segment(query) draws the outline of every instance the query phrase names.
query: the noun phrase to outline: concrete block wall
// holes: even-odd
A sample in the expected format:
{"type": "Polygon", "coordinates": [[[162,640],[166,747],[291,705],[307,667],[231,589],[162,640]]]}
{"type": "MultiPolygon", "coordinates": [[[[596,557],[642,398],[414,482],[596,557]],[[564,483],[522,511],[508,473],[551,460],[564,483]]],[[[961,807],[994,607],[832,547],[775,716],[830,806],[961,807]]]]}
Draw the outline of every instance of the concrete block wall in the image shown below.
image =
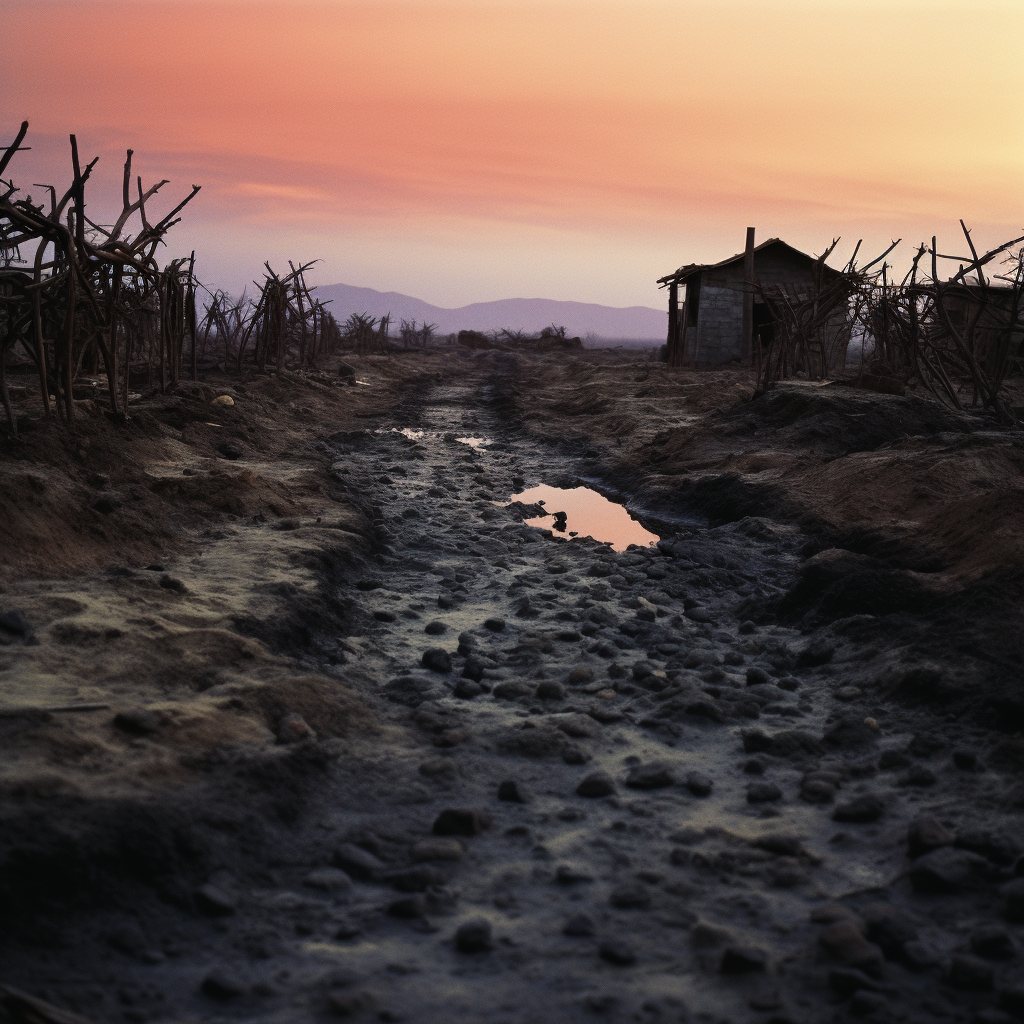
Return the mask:
{"type": "Polygon", "coordinates": [[[741,357],[742,343],[743,292],[740,288],[710,286],[706,281],[701,288],[695,351],[688,355],[697,362],[717,364],[741,357]]]}

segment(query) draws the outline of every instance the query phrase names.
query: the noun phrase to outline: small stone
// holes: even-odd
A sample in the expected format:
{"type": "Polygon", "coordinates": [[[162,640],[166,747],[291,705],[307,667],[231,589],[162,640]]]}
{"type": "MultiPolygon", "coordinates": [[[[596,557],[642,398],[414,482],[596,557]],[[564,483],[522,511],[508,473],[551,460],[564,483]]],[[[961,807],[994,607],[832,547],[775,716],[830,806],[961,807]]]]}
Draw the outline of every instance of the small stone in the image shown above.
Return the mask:
{"type": "Polygon", "coordinates": [[[427,903],[425,897],[420,894],[395,899],[387,906],[387,914],[403,919],[415,919],[425,917],[427,910],[427,903]]]}
{"type": "Polygon", "coordinates": [[[324,891],[342,891],[351,888],[352,880],[346,872],[337,868],[326,867],[309,872],[302,882],[308,887],[324,891]]]}
{"type": "Polygon", "coordinates": [[[934,785],[938,779],[933,772],[925,766],[921,765],[913,765],[910,769],[901,776],[899,780],[900,785],[923,787],[934,785]]]}
{"type": "Polygon", "coordinates": [[[684,612],[685,617],[695,622],[702,624],[712,624],[716,621],[714,615],[706,608],[698,606],[689,609],[684,612]]]}
{"type": "Polygon", "coordinates": [[[764,971],[767,964],[767,957],[763,950],[755,947],[742,945],[729,945],[723,952],[720,967],[721,973],[730,974],[750,973],[764,971]]]}
{"type": "Polygon", "coordinates": [[[566,695],[565,687],[560,682],[548,680],[539,682],[534,695],[539,699],[546,700],[564,700],[566,695]]]}
{"type": "Polygon", "coordinates": [[[278,724],[277,731],[277,742],[283,744],[289,744],[316,739],[316,733],[308,724],[302,716],[297,713],[290,713],[282,717],[278,724]]]}
{"type": "Polygon", "coordinates": [[[464,849],[462,845],[457,839],[437,837],[421,840],[414,844],[411,850],[412,859],[417,862],[438,861],[458,861],[464,856],[464,849]]]}
{"type": "Polygon", "coordinates": [[[163,717],[158,711],[142,709],[136,709],[116,714],[113,721],[115,726],[123,731],[138,736],[149,735],[158,732],[163,722],[163,717]]]}
{"type": "Polygon", "coordinates": [[[555,877],[555,881],[560,884],[569,885],[592,882],[594,877],[585,870],[570,864],[561,864],[556,868],[555,877]]]}
{"type": "Polygon", "coordinates": [[[441,648],[428,648],[422,655],[421,662],[424,667],[430,670],[441,673],[446,673],[451,672],[452,668],[451,658],[447,651],[441,648]]]}
{"type": "Polygon", "coordinates": [[[858,968],[873,977],[880,977],[882,966],[882,954],[880,948],[867,940],[856,923],[850,920],[836,922],[824,928],[819,936],[819,944],[830,956],[847,964],[858,968]]]}
{"type": "Polygon", "coordinates": [[[506,780],[499,785],[497,794],[499,800],[524,804],[529,803],[531,798],[527,790],[523,784],[516,780],[506,780]]]}
{"type": "Polygon", "coordinates": [[[20,610],[14,609],[0,612],[0,631],[8,632],[15,635],[24,637],[28,635],[30,631],[30,625],[24,614],[20,610]]]}
{"type": "Polygon", "coordinates": [[[772,783],[763,781],[758,781],[748,784],[747,789],[747,801],[750,803],[760,803],[776,801],[782,799],[782,793],[778,786],[772,783]]]}
{"type": "Polygon", "coordinates": [[[912,821],[908,828],[908,842],[909,854],[913,859],[941,847],[950,846],[956,841],[956,835],[940,823],[936,818],[929,816],[923,816],[912,821]]]}
{"type": "Polygon", "coordinates": [[[761,685],[767,684],[771,682],[771,676],[762,668],[755,666],[750,666],[746,671],[746,681],[748,686],[761,685]]]}
{"type": "Polygon", "coordinates": [[[573,738],[595,738],[599,735],[600,727],[598,723],[588,715],[574,713],[563,715],[553,716],[551,721],[560,731],[573,738]]]}
{"type": "Polygon", "coordinates": [[[508,700],[513,700],[531,694],[533,689],[527,684],[520,681],[508,681],[497,684],[492,691],[492,695],[496,698],[508,700]]]}
{"type": "Polygon", "coordinates": [[[978,855],[944,846],[923,855],[915,861],[909,872],[910,881],[915,891],[929,893],[948,893],[957,891],[970,884],[975,876],[984,872],[986,862],[978,855]]]}
{"type": "Polygon", "coordinates": [[[489,828],[492,822],[491,816],[487,811],[476,808],[447,808],[440,813],[433,824],[433,831],[436,836],[461,836],[472,837],[489,828]]]}
{"type": "Polygon", "coordinates": [[[739,627],[739,633],[743,635],[749,635],[756,632],[757,626],[752,620],[745,620],[739,627]]]}
{"type": "Polygon", "coordinates": [[[670,768],[662,762],[653,762],[645,765],[637,765],[631,768],[626,779],[626,786],[633,788],[647,790],[669,787],[674,783],[670,768]]]}
{"type": "Polygon", "coordinates": [[[196,902],[200,910],[208,916],[227,916],[233,914],[237,908],[238,902],[234,895],[220,887],[211,883],[207,883],[199,888],[196,892],[196,902]]]}
{"type": "Polygon", "coordinates": [[[564,763],[571,765],[578,765],[588,763],[592,758],[590,754],[577,744],[570,743],[565,745],[561,751],[561,756],[564,763]]]}
{"type": "Polygon", "coordinates": [[[945,972],[947,982],[954,988],[969,991],[987,991],[993,987],[994,973],[992,966],[983,960],[973,956],[963,954],[959,954],[952,957],[945,972]]]}
{"type": "Polygon", "coordinates": [[[466,659],[463,667],[462,678],[478,683],[484,678],[486,666],[482,659],[474,654],[470,654],[466,659]]]}
{"type": "Polygon", "coordinates": [[[579,796],[589,798],[600,798],[613,794],[616,790],[615,784],[609,773],[602,771],[595,771],[582,780],[576,788],[576,792],[579,796]]]}
{"type": "Polygon", "coordinates": [[[454,937],[455,948],[459,951],[465,953],[475,953],[487,951],[491,947],[492,927],[490,922],[482,918],[476,918],[463,923],[457,930],[454,937]]]}
{"type": "Polygon", "coordinates": [[[646,909],[650,906],[651,900],[650,893],[643,885],[628,883],[614,888],[609,897],[610,904],[618,909],[646,909]]]}
{"type": "Polygon", "coordinates": [[[829,984],[841,997],[848,998],[859,990],[874,991],[877,984],[863,972],[855,968],[835,968],[829,972],[829,984]]]}
{"type": "Polygon", "coordinates": [[[377,610],[373,612],[374,619],[381,622],[390,623],[395,622],[397,618],[396,614],[394,612],[384,609],[386,610],[377,610]]]}
{"type": "Polygon", "coordinates": [[[457,765],[452,759],[440,757],[434,758],[420,764],[418,771],[423,775],[429,777],[433,777],[445,775],[454,775],[457,771],[457,765]]]}
{"type": "Polygon", "coordinates": [[[587,666],[576,666],[570,672],[568,678],[569,685],[582,685],[593,681],[595,677],[594,670],[587,666]]]}
{"type": "Polygon", "coordinates": [[[838,689],[835,693],[836,699],[845,702],[850,702],[855,700],[862,696],[862,691],[859,687],[853,686],[845,686],[838,689]]]}
{"type": "Polygon", "coordinates": [[[636,962],[636,954],[632,946],[623,939],[613,938],[601,942],[598,949],[599,956],[608,963],[618,966],[630,966],[636,962]]]}
{"type": "Polygon", "coordinates": [[[447,625],[443,622],[435,620],[426,624],[424,628],[424,633],[431,635],[441,635],[447,632],[447,625]]]}
{"type": "Polygon", "coordinates": [[[470,679],[461,679],[456,685],[453,690],[453,695],[461,699],[470,700],[484,693],[484,688],[481,684],[470,679]]]}
{"type": "Polygon", "coordinates": [[[713,787],[713,781],[706,775],[699,772],[693,771],[686,774],[685,785],[691,794],[698,797],[706,797],[711,794],[713,787]]]}
{"type": "Polygon", "coordinates": [[[690,940],[695,947],[702,948],[720,946],[732,939],[732,933],[724,927],[705,921],[696,921],[690,933],[690,940]]]}
{"type": "Polygon", "coordinates": [[[993,960],[1004,960],[1013,958],[1015,954],[1015,948],[1013,940],[1008,930],[1000,925],[988,925],[976,929],[971,935],[971,947],[973,952],[979,956],[993,960]]]}
{"type": "Polygon", "coordinates": [[[916,971],[923,971],[931,969],[939,964],[940,958],[933,948],[920,940],[911,940],[904,944],[901,958],[903,963],[910,969],[916,971]]]}
{"type": "Polygon", "coordinates": [[[347,1017],[355,1016],[373,1008],[377,1003],[377,997],[375,993],[366,990],[338,991],[328,994],[328,1007],[336,1016],[347,1017]]]}
{"type": "Polygon", "coordinates": [[[212,399],[210,404],[226,407],[231,407],[235,404],[233,398],[230,396],[225,394],[216,397],[212,399]]]}
{"type": "Polygon", "coordinates": [[[906,944],[919,936],[916,926],[908,916],[896,908],[884,903],[870,905],[863,914],[868,939],[880,947],[887,959],[894,960],[901,958],[906,944]]]}
{"type": "Polygon", "coordinates": [[[1024,878],[1019,878],[1008,883],[1002,887],[1001,892],[1005,900],[1005,916],[1012,923],[1024,923],[1024,878]]]}
{"type": "Polygon", "coordinates": [[[869,823],[875,821],[882,815],[884,808],[884,801],[876,795],[864,795],[838,805],[833,812],[832,817],[835,821],[854,823],[869,823]]]}
{"type": "Polygon", "coordinates": [[[562,934],[571,937],[592,937],[595,933],[595,925],[591,918],[584,914],[578,914],[569,918],[564,925],[562,930],[562,934]]]}
{"type": "Polygon", "coordinates": [[[386,870],[387,866],[373,854],[351,843],[344,843],[335,852],[333,858],[335,864],[347,872],[351,877],[366,881],[376,880],[386,870]]]}
{"type": "Polygon", "coordinates": [[[488,629],[495,632],[502,632],[506,627],[506,622],[504,618],[498,617],[490,617],[484,621],[483,626],[488,629]]]}
{"type": "Polygon", "coordinates": [[[249,989],[241,981],[222,971],[213,971],[206,976],[201,984],[201,990],[203,994],[211,998],[224,1001],[245,995],[249,989]]]}
{"type": "Polygon", "coordinates": [[[912,763],[911,759],[904,753],[896,750],[887,750],[882,752],[879,758],[879,768],[883,770],[889,770],[909,767],[912,763]]]}
{"type": "Polygon", "coordinates": [[[763,775],[765,769],[765,765],[764,761],[758,758],[750,758],[744,763],[743,770],[745,774],[763,775]]]}

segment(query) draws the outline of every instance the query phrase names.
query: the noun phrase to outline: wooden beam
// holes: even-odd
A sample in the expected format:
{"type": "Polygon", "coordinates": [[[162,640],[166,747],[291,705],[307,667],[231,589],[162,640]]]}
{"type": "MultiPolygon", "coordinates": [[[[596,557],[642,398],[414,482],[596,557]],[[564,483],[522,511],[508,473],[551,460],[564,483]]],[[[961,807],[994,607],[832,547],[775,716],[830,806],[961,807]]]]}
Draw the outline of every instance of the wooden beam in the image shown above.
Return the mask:
{"type": "Polygon", "coordinates": [[[666,360],[668,366],[677,366],[677,351],[679,332],[678,317],[678,281],[672,280],[669,286],[668,326],[666,360]]]}
{"type": "Polygon", "coordinates": [[[746,240],[744,258],[744,283],[742,317],[741,360],[744,365],[750,365],[753,361],[753,308],[755,227],[748,227],[746,233],[746,240]]]}

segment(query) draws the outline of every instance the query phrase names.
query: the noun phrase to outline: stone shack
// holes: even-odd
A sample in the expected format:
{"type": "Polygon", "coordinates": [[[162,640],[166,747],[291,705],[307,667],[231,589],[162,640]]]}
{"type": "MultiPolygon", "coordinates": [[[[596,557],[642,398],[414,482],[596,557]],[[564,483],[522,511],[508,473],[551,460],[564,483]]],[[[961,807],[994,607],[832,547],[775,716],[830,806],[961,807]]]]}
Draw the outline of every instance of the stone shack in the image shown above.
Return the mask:
{"type": "MultiPolygon", "coordinates": [[[[746,250],[716,264],[689,264],[658,280],[658,284],[669,291],[668,363],[672,366],[707,364],[715,365],[735,361],[748,364],[755,361],[755,346],[770,343],[774,328],[773,318],[758,288],[784,293],[790,302],[809,299],[813,291],[816,259],[775,237],[754,246],[754,228],[748,228],[746,250]]],[[[825,273],[838,275],[838,271],[825,267],[825,273]]],[[[845,362],[845,344],[840,358],[845,362]]]]}

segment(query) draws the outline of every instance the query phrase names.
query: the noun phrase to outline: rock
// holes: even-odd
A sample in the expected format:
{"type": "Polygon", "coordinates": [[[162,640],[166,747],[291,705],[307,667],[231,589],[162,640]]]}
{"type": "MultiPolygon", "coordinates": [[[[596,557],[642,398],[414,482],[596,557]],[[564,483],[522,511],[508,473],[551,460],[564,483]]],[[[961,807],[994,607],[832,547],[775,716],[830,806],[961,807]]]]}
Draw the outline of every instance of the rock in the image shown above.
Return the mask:
{"type": "Polygon", "coordinates": [[[447,625],[443,622],[435,620],[426,624],[424,628],[424,633],[431,635],[441,635],[447,632],[447,625]]]}
{"type": "Polygon", "coordinates": [[[426,668],[439,673],[447,673],[452,671],[452,663],[451,658],[447,651],[441,648],[428,648],[423,654],[421,660],[421,664],[426,668]]]}
{"type": "Polygon", "coordinates": [[[757,781],[748,784],[747,789],[747,801],[750,803],[761,803],[779,800],[783,797],[779,788],[775,784],[764,781],[757,781]]]}
{"type": "Polygon", "coordinates": [[[943,846],[923,855],[915,861],[909,872],[910,881],[915,891],[925,893],[946,893],[955,892],[967,886],[980,874],[984,872],[986,863],[981,856],[947,846],[943,846]]]}
{"type": "Polygon", "coordinates": [[[387,906],[387,914],[403,919],[415,919],[425,917],[427,910],[427,904],[424,896],[419,894],[405,897],[394,900],[387,906]]]}
{"type": "Polygon", "coordinates": [[[454,945],[457,950],[464,953],[474,953],[485,952],[491,948],[492,927],[490,922],[482,918],[478,918],[467,921],[458,927],[454,937],[454,945]]]}
{"type": "Polygon", "coordinates": [[[496,698],[511,700],[531,694],[532,690],[528,684],[518,681],[509,681],[497,684],[492,691],[492,695],[496,698]]]}
{"type": "Polygon", "coordinates": [[[1024,877],[1012,881],[1003,886],[1000,891],[1005,901],[1005,917],[1012,923],[1024,923],[1024,877]]]}
{"type": "Polygon", "coordinates": [[[629,883],[615,887],[609,896],[609,900],[612,906],[618,909],[636,909],[643,910],[649,908],[651,901],[650,893],[644,886],[638,883],[629,883]]]}
{"type": "Polygon", "coordinates": [[[595,925],[591,918],[584,914],[578,914],[572,916],[567,920],[562,929],[562,934],[571,937],[592,937],[595,933],[595,925]]]}
{"type": "Polygon", "coordinates": [[[523,804],[529,803],[531,798],[527,790],[522,783],[515,780],[506,780],[499,785],[497,793],[498,799],[507,802],[513,802],[523,804]]]}
{"type": "Polygon", "coordinates": [[[578,765],[587,763],[592,759],[590,754],[584,750],[577,744],[570,743],[563,746],[561,753],[562,760],[567,764],[572,765],[578,765]]]}
{"type": "Polygon", "coordinates": [[[981,830],[966,829],[957,834],[955,846],[979,854],[995,864],[1008,867],[1017,860],[1020,850],[1016,842],[1002,835],[981,830]]]}
{"type": "Polygon", "coordinates": [[[438,861],[458,861],[464,856],[464,849],[462,845],[457,839],[437,837],[421,840],[414,844],[411,850],[412,859],[417,862],[438,861]]]}
{"type": "Polygon", "coordinates": [[[238,904],[237,898],[231,893],[212,883],[207,883],[199,888],[196,892],[196,903],[200,910],[208,916],[227,916],[234,913],[238,904]]]}
{"type": "Polygon", "coordinates": [[[488,629],[495,632],[502,632],[506,627],[506,622],[504,618],[496,617],[490,617],[484,621],[483,626],[488,629]]]}
{"type": "Polygon", "coordinates": [[[889,770],[909,767],[912,763],[911,759],[904,753],[896,750],[887,750],[882,752],[879,759],[879,768],[883,770],[889,770]]]}
{"type": "Polygon", "coordinates": [[[829,984],[841,997],[848,998],[859,990],[876,991],[877,985],[866,973],[855,968],[835,968],[829,972],[829,984]]]}
{"type": "Polygon", "coordinates": [[[731,974],[738,974],[765,971],[767,964],[767,957],[764,951],[756,947],[743,945],[729,945],[723,952],[720,964],[720,973],[731,974]]]}
{"type": "Polygon", "coordinates": [[[883,958],[880,948],[867,940],[856,923],[850,920],[845,920],[829,925],[823,929],[819,936],[819,944],[829,956],[851,966],[856,967],[873,977],[881,976],[883,958]]]}
{"type": "Polygon", "coordinates": [[[805,853],[800,840],[795,836],[777,833],[770,833],[758,837],[750,841],[750,846],[781,856],[796,857],[805,853]]]}
{"type": "Polygon", "coordinates": [[[744,774],[762,775],[765,770],[765,765],[764,761],[755,757],[747,759],[743,767],[744,774]]]}
{"type": "Polygon", "coordinates": [[[595,738],[599,735],[600,727],[598,723],[587,715],[576,713],[560,715],[551,719],[552,724],[563,733],[574,738],[595,738]]]}
{"type": "Polygon", "coordinates": [[[943,826],[936,818],[929,816],[921,816],[911,822],[908,828],[908,844],[909,854],[913,859],[941,847],[950,846],[956,841],[956,835],[943,826]]]}
{"type": "Polygon", "coordinates": [[[689,609],[684,612],[685,617],[695,622],[703,624],[712,624],[716,621],[714,615],[706,608],[698,606],[689,609]]]}
{"type": "Polygon", "coordinates": [[[1013,958],[1015,954],[1015,947],[1012,937],[1007,929],[998,925],[988,925],[979,928],[972,932],[970,940],[972,951],[979,956],[993,960],[1004,960],[1013,958]]]}
{"type": "Polygon", "coordinates": [[[588,883],[593,881],[593,875],[578,866],[570,864],[561,864],[556,868],[555,877],[555,881],[560,884],[565,885],[571,885],[579,883],[588,883]]]}
{"type": "Polygon", "coordinates": [[[577,666],[570,671],[568,678],[569,685],[582,685],[593,681],[595,677],[593,669],[587,666],[577,666]]]}
{"type": "Polygon", "coordinates": [[[896,908],[884,903],[870,905],[862,914],[866,928],[867,938],[878,945],[887,959],[896,960],[902,957],[905,944],[916,939],[918,935],[917,928],[909,916],[896,908]]]}
{"type": "Polygon", "coordinates": [[[747,667],[746,674],[746,681],[748,686],[762,685],[771,683],[772,679],[768,672],[764,669],[756,666],[747,667]]]}
{"type": "Polygon", "coordinates": [[[485,689],[481,684],[470,679],[461,679],[456,685],[452,691],[455,696],[461,699],[470,700],[484,693],[485,689]]]}
{"type": "Polygon", "coordinates": [[[902,952],[902,962],[910,969],[916,971],[930,970],[938,965],[940,961],[939,956],[932,947],[919,940],[911,940],[904,944],[902,952]]]}
{"type": "Polygon", "coordinates": [[[476,638],[469,631],[465,631],[459,634],[458,641],[458,652],[467,657],[476,647],[476,638]]]}
{"type": "Polygon", "coordinates": [[[662,762],[652,762],[645,765],[636,765],[629,770],[626,781],[628,787],[645,790],[649,790],[668,787],[674,784],[670,768],[662,762]]]}
{"type": "Polygon", "coordinates": [[[548,680],[539,682],[535,691],[535,695],[538,699],[547,700],[564,700],[566,695],[565,687],[560,682],[548,680]]]}
{"type": "Polygon", "coordinates": [[[695,947],[702,948],[720,946],[729,942],[733,936],[729,930],[721,926],[705,921],[697,921],[693,926],[690,933],[690,940],[695,947]]]}
{"type": "Polygon", "coordinates": [[[434,834],[440,836],[463,836],[472,837],[489,828],[492,822],[491,815],[483,809],[473,808],[458,809],[454,808],[447,808],[441,812],[435,820],[433,826],[434,834]]]}
{"type": "Polygon", "coordinates": [[[771,735],[757,728],[740,730],[745,753],[766,753],[782,757],[797,757],[805,755],[819,755],[825,752],[823,744],[816,738],[808,733],[798,730],[787,730],[771,735]]]}
{"type": "Polygon", "coordinates": [[[798,667],[819,667],[831,661],[835,653],[836,646],[823,638],[816,638],[806,645],[798,655],[796,663],[798,667]]]}
{"type": "Polygon", "coordinates": [[[967,771],[972,771],[978,769],[978,759],[977,755],[974,751],[961,749],[953,752],[952,757],[953,761],[957,768],[967,771]]]}
{"type": "Polygon", "coordinates": [[[303,880],[303,884],[308,887],[324,891],[343,891],[351,888],[352,882],[351,877],[342,869],[327,867],[314,870],[308,873],[303,880]]]}
{"type": "Polygon", "coordinates": [[[333,859],[335,865],[346,871],[351,877],[365,881],[372,881],[377,879],[387,870],[387,866],[370,852],[350,843],[344,843],[334,852],[333,859]]]}
{"type": "Polygon", "coordinates": [[[841,749],[849,749],[864,746],[878,740],[878,733],[866,724],[863,718],[853,715],[846,715],[828,727],[823,734],[823,742],[830,747],[841,749]]]}
{"type": "Polygon", "coordinates": [[[952,957],[944,973],[947,983],[955,988],[967,991],[987,991],[993,987],[994,979],[994,971],[990,964],[983,960],[976,957],[964,954],[957,954],[952,957]]]}
{"type": "Polygon", "coordinates": [[[116,714],[113,720],[114,725],[123,731],[138,736],[149,735],[158,732],[163,722],[163,717],[159,711],[140,709],[135,709],[116,714]]]}
{"type": "Polygon", "coordinates": [[[622,939],[613,938],[602,941],[598,948],[599,956],[608,963],[618,966],[630,966],[636,962],[636,954],[631,944],[622,939]]]}
{"type": "Polygon", "coordinates": [[[693,770],[686,775],[685,784],[686,788],[695,796],[700,797],[706,797],[711,794],[713,787],[713,782],[707,775],[693,770]]]}
{"type": "Polygon", "coordinates": [[[851,1012],[859,1016],[867,1016],[883,1009],[889,1004],[889,999],[880,992],[875,992],[864,989],[860,989],[853,994],[850,1005],[851,1012]]]}
{"type": "Polygon", "coordinates": [[[423,775],[429,777],[433,777],[445,775],[454,775],[457,771],[457,766],[455,762],[449,758],[440,757],[431,759],[420,764],[418,770],[423,775]]]}
{"type": "Polygon", "coordinates": [[[226,442],[216,446],[216,451],[224,458],[228,460],[236,460],[242,456],[243,452],[242,448],[238,445],[232,442],[226,442]]]}
{"type": "Polygon", "coordinates": [[[875,821],[882,815],[885,806],[884,801],[878,796],[870,794],[858,797],[837,805],[831,817],[836,821],[852,823],[869,823],[875,821]]]}
{"type": "Polygon", "coordinates": [[[277,742],[281,744],[289,744],[316,739],[316,734],[301,715],[295,712],[284,715],[280,720],[277,727],[277,742]]]}
{"type": "Polygon", "coordinates": [[[914,736],[907,748],[910,754],[916,757],[926,758],[939,751],[947,748],[947,741],[942,737],[926,733],[919,733],[914,736]]]}
{"type": "MultiPolygon", "coordinates": [[[[355,991],[337,991],[329,993],[327,1000],[328,1007],[336,1016],[345,1017],[352,1017],[373,1009],[377,1005],[378,997],[374,992],[367,990],[357,990],[355,991]]],[[[397,1019],[389,1015],[381,1014],[380,1019],[397,1019]]],[[[355,382],[354,377],[350,383],[355,382]]]]}
{"type": "Polygon", "coordinates": [[[4,611],[0,612],[0,632],[6,632],[18,636],[27,637],[30,631],[30,626],[28,620],[20,610],[14,609],[4,611]]]}
{"type": "Polygon", "coordinates": [[[616,789],[614,781],[609,774],[603,771],[595,771],[582,780],[576,788],[576,792],[579,796],[587,798],[601,798],[615,793],[616,789]]]}
{"type": "Polygon", "coordinates": [[[248,992],[247,986],[238,979],[220,970],[209,973],[203,980],[200,987],[203,994],[211,998],[224,1001],[243,996],[248,992]]]}
{"type": "Polygon", "coordinates": [[[844,686],[835,691],[834,695],[836,699],[845,702],[851,702],[858,699],[863,695],[863,691],[859,687],[853,686],[844,686]]]}
{"type": "Polygon", "coordinates": [[[805,778],[801,784],[800,796],[807,802],[821,804],[829,803],[834,799],[836,792],[835,785],[823,779],[817,778],[805,778]]]}
{"type": "Polygon", "coordinates": [[[158,584],[162,588],[180,594],[184,594],[189,591],[183,581],[172,577],[168,575],[164,575],[159,579],[158,584]]]}
{"type": "Polygon", "coordinates": [[[925,766],[921,765],[912,765],[910,769],[902,775],[898,781],[900,785],[909,786],[927,787],[936,784],[937,778],[933,772],[925,766]]]}
{"type": "Polygon", "coordinates": [[[750,635],[757,631],[757,625],[751,620],[744,620],[739,627],[739,633],[743,635],[750,635]]]}

